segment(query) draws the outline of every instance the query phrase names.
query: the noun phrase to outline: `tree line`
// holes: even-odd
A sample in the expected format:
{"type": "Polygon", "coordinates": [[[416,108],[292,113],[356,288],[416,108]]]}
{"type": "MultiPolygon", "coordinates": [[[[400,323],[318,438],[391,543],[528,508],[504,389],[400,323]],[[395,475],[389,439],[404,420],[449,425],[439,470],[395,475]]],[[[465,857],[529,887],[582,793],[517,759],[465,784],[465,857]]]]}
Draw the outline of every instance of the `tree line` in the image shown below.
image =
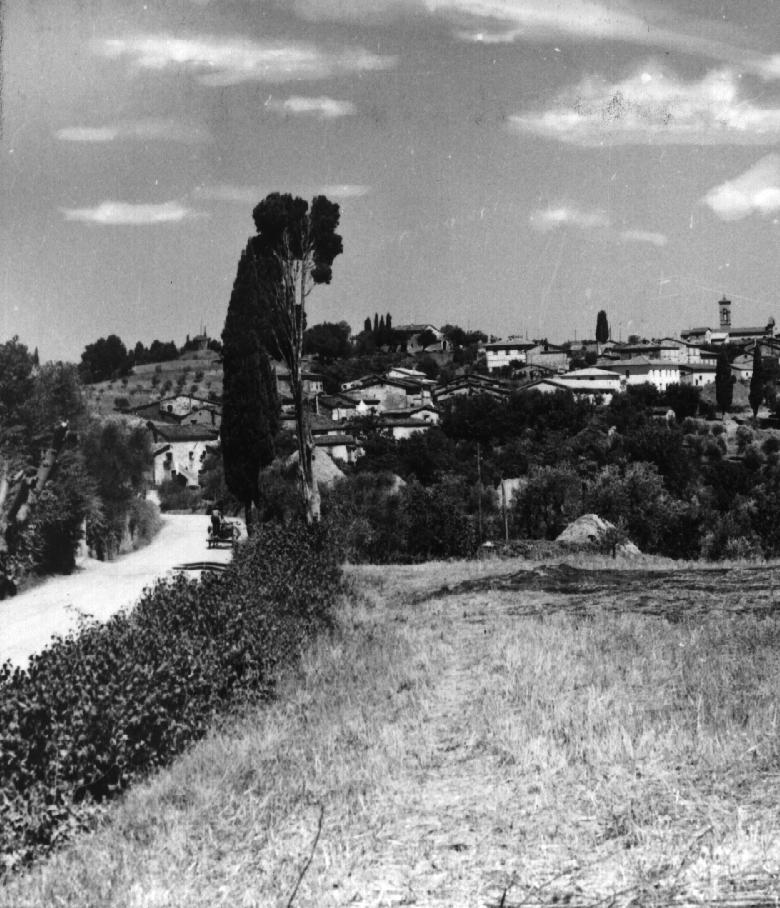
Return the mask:
{"type": "Polygon", "coordinates": [[[131,428],[119,420],[99,420],[89,415],[77,366],[61,362],[37,363],[37,357],[16,337],[0,345],[0,582],[8,593],[29,575],[71,571],[86,527],[86,542],[98,557],[112,557],[124,545],[134,545],[156,532],[157,511],[144,498],[146,475],[151,467],[151,441],[145,428],[131,428]],[[54,451],[48,479],[29,507],[29,491],[46,451],[54,451]]]}
{"type": "MultiPolygon", "coordinates": [[[[187,352],[198,348],[198,342],[188,336],[184,344],[180,347],[173,341],[162,341],[155,339],[147,346],[139,340],[132,349],[128,349],[117,334],[110,334],[86,345],[81,355],[78,371],[83,382],[89,384],[118,378],[128,375],[136,365],[174,361],[187,352]]],[[[218,353],[222,350],[219,340],[209,340],[208,348],[218,353]]]]}

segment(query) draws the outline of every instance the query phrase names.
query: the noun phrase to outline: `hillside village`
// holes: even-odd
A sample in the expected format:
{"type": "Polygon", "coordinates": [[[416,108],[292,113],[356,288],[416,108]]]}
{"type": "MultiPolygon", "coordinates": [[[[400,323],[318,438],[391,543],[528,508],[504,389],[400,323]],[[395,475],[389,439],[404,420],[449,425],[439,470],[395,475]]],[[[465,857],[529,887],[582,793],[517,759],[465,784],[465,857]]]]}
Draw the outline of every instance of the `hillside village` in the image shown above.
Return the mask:
{"type": "MultiPolygon", "coordinates": [[[[381,350],[399,362],[382,371],[364,374],[329,389],[321,371],[322,363],[317,355],[306,357],[304,383],[315,446],[338,463],[353,464],[362,455],[361,440],[367,426],[393,439],[407,438],[438,424],[442,406],[455,397],[483,394],[502,401],[521,388],[546,393],[567,392],[575,398],[605,404],[628,388],[648,384],[663,393],[671,384],[700,388],[704,399],[714,401],[714,379],[719,351],[728,348],[735,387],[735,407],[744,402],[753,371],[754,352],[758,346],[768,381],[767,400],[771,404],[780,355],[780,339],[773,317],[764,326],[733,326],[731,302],[725,296],[717,302],[717,327],[695,327],[682,331],[679,337],[643,338],[631,335],[626,341],[587,339],[554,343],[513,337],[478,341],[473,361],[457,366],[459,345],[442,329],[430,324],[400,325],[392,329],[396,345],[385,344],[381,350]]],[[[222,370],[220,354],[209,347],[209,339],[204,333],[193,338],[194,346],[175,360],[134,366],[129,376],[87,386],[91,406],[99,412],[117,414],[134,423],[148,426],[154,441],[153,485],[174,479],[190,488],[198,488],[200,470],[208,454],[218,452],[221,417],[222,370]]],[[[282,427],[294,430],[288,371],[282,362],[273,363],[282,410],[282,427]]]]}

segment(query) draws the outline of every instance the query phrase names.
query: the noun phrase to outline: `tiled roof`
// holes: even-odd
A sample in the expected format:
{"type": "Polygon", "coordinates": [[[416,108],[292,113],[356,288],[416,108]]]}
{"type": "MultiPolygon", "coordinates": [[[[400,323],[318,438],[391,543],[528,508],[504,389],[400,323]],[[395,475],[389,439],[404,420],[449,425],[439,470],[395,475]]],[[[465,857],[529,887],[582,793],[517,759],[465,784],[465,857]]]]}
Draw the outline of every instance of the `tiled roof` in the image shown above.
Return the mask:
{"type": "Polygon", "coordinates": [[[153,421],[149,421],[147,425],[151,428],[154,435],[168,442],[184,441],[215,440],[218,436],[218,432],[214,429],[200,425],[175,425],[153,421]]]}
{"type": "Polygon", "coordinates": [[[314,445],[318,447],[330,447],[344,444],[349,445],[356,445],[355,439],[352,435],[342,434],[335,434],[333,435],[326,435],[318,436],[313,439],[314,445]]]}

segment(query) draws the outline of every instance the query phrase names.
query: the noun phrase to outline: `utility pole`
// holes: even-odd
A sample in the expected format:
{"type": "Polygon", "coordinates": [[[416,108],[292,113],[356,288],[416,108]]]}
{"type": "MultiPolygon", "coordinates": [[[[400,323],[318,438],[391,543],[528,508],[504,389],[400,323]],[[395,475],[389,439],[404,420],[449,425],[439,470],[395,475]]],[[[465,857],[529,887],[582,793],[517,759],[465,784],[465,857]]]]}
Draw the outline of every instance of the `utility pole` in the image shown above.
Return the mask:
{"type": "Polygon", "coordinates": [[[479,532],[479,540],[481,545],[483,538],[482,502],[482,483],[481,472],[480,449],[480,445],[478,441],[477,446],[477,452],[476,456],[477,460],[478,486],[478,510],[479,532]]]}
{"type": "Polygon", "coordinates": [[[507,503],[505,482],[503,476],[501,479],[502,501],[505,535],[505,543],[508,547],[509,541],[509,535],[508,518],[507,503]]]}

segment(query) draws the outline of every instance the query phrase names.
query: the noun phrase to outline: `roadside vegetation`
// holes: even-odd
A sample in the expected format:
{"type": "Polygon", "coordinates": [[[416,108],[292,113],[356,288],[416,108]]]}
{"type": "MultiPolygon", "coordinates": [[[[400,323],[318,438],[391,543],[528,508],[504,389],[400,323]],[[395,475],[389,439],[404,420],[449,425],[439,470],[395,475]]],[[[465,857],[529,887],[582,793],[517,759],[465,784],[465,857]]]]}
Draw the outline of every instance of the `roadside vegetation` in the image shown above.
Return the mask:
{"type": "Polygon", "coordinates": [[[79,631],[32,657],[28,669],[0,667],[0,853],[6,869],[13,869],[50,849],[76,830],[89,827],[101,803],[123,792],[131,783],[165,764],[203,734],[220,715],[238,702],[263,699],[270,693],[279,670],[294,662],[299,648],[312,632],[331,623],[333,605],[342,588],[337,554],[324,529],[266,527],[242,547],[224,575],[208,575],[203,583],[181,579],[172,584],[160,583],[132,611],[119,613],[104,624],[86,622],[79,631]]]}
{"type": "MultiPolygon", "coordinates": [[[[352,568],[353,595],[337,610],[334,631],[309,643],[299,664],[286,674],[268,706],[246,708],[149,781],[134,787],[97,833],[78,841],[0,890],[1,905],[136,906],[290,905],[322,905],[419,903],[442,906],[548,904],[668,904],[676,900],[738,904],[769,897],[780,885],[780,850],[775,793],[780,764],[776,726],[780,676],[776,655],[780,629],[776,610],[752,613],[742,590],[745,571],[725,573],[709,568],[676,571],[677,603],[693,597],[702,609],[681,617],[667,590],[654,596],[654,565],[619,559],[607,562],[612,570],[566,589],[528,562],[456,562],[352,568]],[[627,584],[622,612],[604,610],[603,601],[619,603],[622,580],[627,584]],[[656,613],[639,610],[653,598],[656,613]]],[[[766,584],[780,580],[776,567],[766,584]]]]}
{"type": "Polygon", "coordinates": [[[146,429],[131,428],[119,419],[99,419],[89,413],[77,367],[62,362],[42,364],[17,337],[0,345],[0,551],[0,594],[11,592],[32,579],[52,573],[72,572],[83,540],[98,558],[107,558],[143,545],[155,534],[160,524],[156,507],[144,500],[147,474],[151,466],[151,442],[146,429]],[[45,484],[32,501],[31,489],[47,448],[58,445],[52,456],[53,466],[45,484]]]}

